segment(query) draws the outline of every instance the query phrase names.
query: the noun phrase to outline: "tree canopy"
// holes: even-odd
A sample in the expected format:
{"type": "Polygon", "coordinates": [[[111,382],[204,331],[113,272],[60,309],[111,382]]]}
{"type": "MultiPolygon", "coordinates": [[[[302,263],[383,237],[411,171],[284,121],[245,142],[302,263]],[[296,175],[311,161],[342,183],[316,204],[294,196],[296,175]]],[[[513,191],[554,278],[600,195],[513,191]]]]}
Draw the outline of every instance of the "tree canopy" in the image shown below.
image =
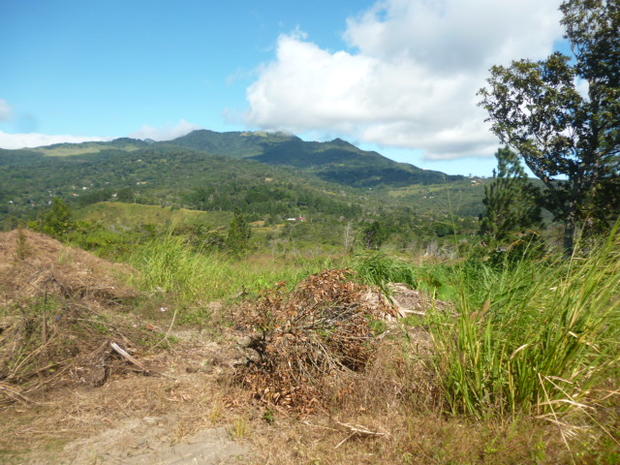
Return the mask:
{"type": "Polygon", "coordinates": [[[239,211],[235,211],[234,216],[231,222],[226,240],[226,244],[233,253],[240,253],[244,251],[248,248],[249,242],[251,235],[251,228],[245,216],[239,211]]]}
{"type": "Polygon", "coordinates": [[[617,218],[620,207],[620,32],[620,6],[616,0],[565,0],[561,6],[565,36],[572,46],[573,58],[557,52],[540,61],[516,60],[509,66],[492,66],[487,88],[480,89],[481,104],[488,112],[492,130],[502,142],[517,150],[532,171],[546,186],[546,207],[560,220],[565,223],[565,248],[572,250],[575,227],[579,226],[588,232],[602,229],[617,218]]]}

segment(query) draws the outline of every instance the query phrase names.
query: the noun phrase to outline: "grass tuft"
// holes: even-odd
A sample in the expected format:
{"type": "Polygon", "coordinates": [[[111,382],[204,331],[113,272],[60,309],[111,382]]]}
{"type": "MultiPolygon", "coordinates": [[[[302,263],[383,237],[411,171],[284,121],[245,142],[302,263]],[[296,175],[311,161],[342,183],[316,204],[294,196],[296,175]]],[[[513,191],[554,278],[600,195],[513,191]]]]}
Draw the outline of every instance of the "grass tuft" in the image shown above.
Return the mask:
{"type": "MultiPolygon", "coordinates": [[[[213,301],[233,298],[243,295],[256,295],[263,289],[269,288],[278,283],[282,283],[291,288],[309,275],[334,265],[334,261],[321,258],[307,258],[301,257],[284,261],[265,256],[248,257],[243,261],[222,253],[202,253],[188,246],[183,238],[176,236],[169,236],[149,242],[135,250],[128,261],[139,270],[138,286],[148,292],[160,294],[172,299],[175,305],[200,312],[200,308],[213,301]]],[[[181,322],[193,320],[187,315],[180,315],[181,322]]]]}
{"type": "Polygon", "coordinates": [[[405,283],[413,288],[417,288],[418,284],[413,267],[404,261],[390,257],[380,252],[371,252],[357,257],[354,263],[354,267],[358,277],[363,283],[380,287],[385,293],[389,293],[388,283],[405,283]]]}
{"type": "Polygon", "coordinates": [[[496,270],[479,263],[474,273],[470,264],[455,269],[453,279],[459,288],[458,315],[436,314],[432,326],[436,347],[436,367],[442,380],[443,394],[451,411],[481,417],[498,414],[533,414],[557,422],[560,415],[578,411],[589,416],[597,399],[591,388],[605,386],[617,367],[620,332],[620,259],[618,237],[615,233],[606,245],[586,259],[533,261],[524,260],[509,268],[496,270]]]}

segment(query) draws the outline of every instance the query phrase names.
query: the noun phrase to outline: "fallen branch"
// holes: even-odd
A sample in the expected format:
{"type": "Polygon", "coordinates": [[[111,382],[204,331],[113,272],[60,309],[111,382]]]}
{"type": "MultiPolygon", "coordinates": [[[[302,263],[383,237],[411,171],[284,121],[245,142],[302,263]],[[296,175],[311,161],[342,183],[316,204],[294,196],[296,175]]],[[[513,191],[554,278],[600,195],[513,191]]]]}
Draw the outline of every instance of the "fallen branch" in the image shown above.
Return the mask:
{"type": "Polygon", "coordinates": [[[127,352],[116,343],[111,341],[110,345],[113,350],[120,355],[126,360],[132,364],[136,366],[142,371],[151,376],[151,371],[146,368],[139,362],[127,352]]]}
{"type": "Polygon", "coordinates": [[[402,307],[397,310],[400,318],[404,318],[408,315],[410,314],[422,316],[426,316],[428,312],[424,311],[420,311],[404,308],[402,307]]]}
{"type": "Polygon", "coordinates": [[[361,425],[354,425],[337,421],[335,420],[336,423],[350,432],[350,434],[337,444],[335,448],[339,447],[347,441],[352,438],[356,436],[361,437],[388,437],[389,433],[385,432],[381,432],[373,431],[361,425]]]}
{"type": "Polygon", "coordinates": [[[145,367],[137,360],[133,357],[115,342],[110,342],[110,345],[113,350],[120,355],[126,360],[132,364],[138,367],[145,375],[150,376],[154,375],[164,377],[171,379],[176,379],[170,376],[163,373],[150,370],[145,367]]]}

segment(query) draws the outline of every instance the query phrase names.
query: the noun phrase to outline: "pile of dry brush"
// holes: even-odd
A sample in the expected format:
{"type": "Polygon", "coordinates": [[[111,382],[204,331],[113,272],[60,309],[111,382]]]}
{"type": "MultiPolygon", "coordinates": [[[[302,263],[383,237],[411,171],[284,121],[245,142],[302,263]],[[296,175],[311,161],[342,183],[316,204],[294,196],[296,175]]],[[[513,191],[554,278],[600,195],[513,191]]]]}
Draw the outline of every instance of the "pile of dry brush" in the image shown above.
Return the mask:
{"type": "Polygon", "coordinates": [[[81,250],[69,248],[49,237],[26,230],[19,230],[0,234],[0,405],[16,401],[29,401],[32,394],[53,386],[76,384],[102,385],[112,373],[132,371],[146,371],[130,354],[156,336],[153,332],[133,324],[118,311],[128,299],[135,297],[135,292],[119,280],[120,267],[81,250]]]}
{"type": "Polygon", "coordinates": [[[253,392],[256,398],[266,403],[304,411],[311,411],[322,405],[334,379],[363,371],[377,351],[378,343],[375,329],[379,321],[394,319],[397,310],[378,290],[351,280],[351,270],[328,270],[305,279],[292,293],[287,293],[282,285],[264,293],[255,306],[243,312],[238,323],[252,327],[253,331],[247,346],[251,354],[246,363],[238,366],[235,378],[253,392]]]}

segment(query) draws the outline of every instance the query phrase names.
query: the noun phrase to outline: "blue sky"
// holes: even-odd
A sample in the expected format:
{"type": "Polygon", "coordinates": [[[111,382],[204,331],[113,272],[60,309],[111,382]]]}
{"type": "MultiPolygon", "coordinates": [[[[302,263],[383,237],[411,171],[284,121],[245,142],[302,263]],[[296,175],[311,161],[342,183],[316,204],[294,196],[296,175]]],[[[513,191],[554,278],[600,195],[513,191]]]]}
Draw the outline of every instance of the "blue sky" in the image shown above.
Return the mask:
{"type": "Polygon", "coordinates": [[[309,2],[271,1],[260,2],[154,1],[83,1],[0,0],[0,146],[29,145],[36,141],[79,140],[90,137],[148,136],[166,139],[199,126],[215,130],[285,129],[308,139],[343,138],[396,159],[452,173],[489,175],[495,163],[491,155],[497,143],[482,126],[473,91],[482,85],[489,64],[527,56],[535,58],[546,55],[560,38],[556,0],[438,0],[431,9],[424,0],[309,2]],[[500,15],[510,16],[511,26],[503,25],[500,15]]]}

